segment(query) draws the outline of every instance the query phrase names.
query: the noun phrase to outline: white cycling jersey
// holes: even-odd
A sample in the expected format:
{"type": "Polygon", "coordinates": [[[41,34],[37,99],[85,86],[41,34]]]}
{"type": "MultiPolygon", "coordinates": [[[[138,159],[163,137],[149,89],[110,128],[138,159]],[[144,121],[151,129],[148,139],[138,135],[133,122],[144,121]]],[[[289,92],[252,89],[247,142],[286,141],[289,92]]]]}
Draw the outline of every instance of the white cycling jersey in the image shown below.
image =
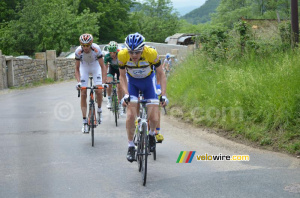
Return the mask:
{"type": "Polygon", "coordinates": [[[89,76],[91,73],[94,81],[94,85],[102,85],[102,74],[100,65],[98,61],[98,59],[103,57],[102,51],[98,45],[94,43],[92,43],[91,48],[91,52],[89,53],[85,53],[80,45],[75,51],[75,59],[80,61],[80,69],[79,67],[80,73],[80,78],[81,84],[83,87],[88,86],[89,76]]]}
{"type": "Polygon", "coordinates": [[[169,68],[170,67],[172,66],[172,62],[171,57],[168,61],[168,59],[165,59],[164,62],[165,64],[169,64],[169,68]]]}

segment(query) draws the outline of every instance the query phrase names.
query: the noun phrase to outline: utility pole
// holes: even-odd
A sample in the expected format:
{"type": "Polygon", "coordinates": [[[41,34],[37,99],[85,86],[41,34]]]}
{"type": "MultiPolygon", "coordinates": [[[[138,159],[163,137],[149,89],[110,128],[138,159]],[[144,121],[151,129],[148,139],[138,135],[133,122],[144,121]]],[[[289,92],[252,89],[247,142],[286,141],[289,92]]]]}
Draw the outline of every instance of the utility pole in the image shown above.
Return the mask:
{"type": "Polygon", "coordinates": [[[291,17],[292,33],[292,46],[298,46],[299,40],[299,30],[298,13],[298,0],[291,0],[291,17]]]}

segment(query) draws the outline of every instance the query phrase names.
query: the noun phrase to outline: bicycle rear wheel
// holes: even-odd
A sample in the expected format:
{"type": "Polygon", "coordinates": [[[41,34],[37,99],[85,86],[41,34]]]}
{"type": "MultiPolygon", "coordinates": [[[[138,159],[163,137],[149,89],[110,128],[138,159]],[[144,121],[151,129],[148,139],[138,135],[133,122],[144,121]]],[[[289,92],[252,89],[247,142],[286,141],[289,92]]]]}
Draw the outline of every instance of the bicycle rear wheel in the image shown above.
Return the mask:
{"type": "Polygon", "coordinates": [[[149,138],[147,134],[147,124],[145,123],[143,123],[142,128],[143,139],[142,140],[142,147],[143,153],[142,151],[143,155],[142,170],[143,186],[147,185],[146,184],[147,174],[147,163],[148,155],[150,151],[149,144],[149,138]]]}
{"type": "Polygon", "coordinates": [[[156,160],[156,145],[153,152],[153,159],[156,160]]]}
{"type": "Polygon", "coordinates": [[[95,122],[94,124],[95,118],[94,120],[95,116],[95,109],[94,105],[92,105],[91,110],[90,118],[91,126],[91,134],[92,146],[94,146],[94,134],[95,122]]]}

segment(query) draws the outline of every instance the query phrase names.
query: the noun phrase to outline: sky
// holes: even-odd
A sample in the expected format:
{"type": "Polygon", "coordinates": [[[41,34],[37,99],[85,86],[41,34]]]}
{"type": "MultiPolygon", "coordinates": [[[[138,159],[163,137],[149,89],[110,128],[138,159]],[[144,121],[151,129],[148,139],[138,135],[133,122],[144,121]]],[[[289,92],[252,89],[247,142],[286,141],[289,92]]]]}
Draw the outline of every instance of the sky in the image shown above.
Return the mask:
{"type": "Polygon", "coordinates": [[[197,8],[198,8],[205,3],[206,0],[171,0],[173,3],[173,7],[179,11],[180,15],[183,15],[197,8]]]}
{"type": "Polygon", "coordinates": [[[190,6],[197,8],[204,4],[206,0],[170,0],[173,2],[173,6],[174,8],[185,7],[192,7],[190,6]]]}
{"type": "MultiPolygon", "coordinates": [[[[173,4],[173,6],[180,14],[182,16],[191,11],[198,8],[206,2],[206,0],[171,0],[173,4]]],[[[143,0],[139,0],[137,1],[143,2],[143,0]]]]}

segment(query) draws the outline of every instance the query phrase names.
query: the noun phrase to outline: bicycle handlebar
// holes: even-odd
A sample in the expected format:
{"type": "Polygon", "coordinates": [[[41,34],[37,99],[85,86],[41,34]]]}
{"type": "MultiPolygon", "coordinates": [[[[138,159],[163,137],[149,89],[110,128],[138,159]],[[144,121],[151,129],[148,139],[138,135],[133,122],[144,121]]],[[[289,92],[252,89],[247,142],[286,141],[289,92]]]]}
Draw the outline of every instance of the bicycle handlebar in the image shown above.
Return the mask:
{"type": "Polygon", "coordinates": [[[115,82],[117,81],[113,81],[105,84],[120,84],[120,82],[119,81],[115,82]]]}
{"type": "Polygon", "coordinates": [[[104,87],[98,85],[98,86],[95,85],[91,87],[80,87],[80,89],[78,89],[78,97],[80,97],[80,90],[95,89],[104,89],[104,97],[106,97],[106,90],[107,86],[108,85],[104,84],[104,87]]]}
{"type": "MultiPolygon", "coordinates": [[[[159,102],[163,103],[165,101],[161,96],[160,100],[156,99],[151,99],[153,100],[149,99],[139,100],[140,101],[136,100],[132,101],[131,102],[136,103],[145,103],[143,104],[150,103],[158,103],[156,102],[160,103],[159,102]]],[[[130,95],[127,99],[124,99],[124,103],[125,102],[128,104],[129,101],[130,103],[130,95]]],[[[165,106],[163,107],[164,109],[165,115],[167,115],[167,112],[165,106]]]]}

